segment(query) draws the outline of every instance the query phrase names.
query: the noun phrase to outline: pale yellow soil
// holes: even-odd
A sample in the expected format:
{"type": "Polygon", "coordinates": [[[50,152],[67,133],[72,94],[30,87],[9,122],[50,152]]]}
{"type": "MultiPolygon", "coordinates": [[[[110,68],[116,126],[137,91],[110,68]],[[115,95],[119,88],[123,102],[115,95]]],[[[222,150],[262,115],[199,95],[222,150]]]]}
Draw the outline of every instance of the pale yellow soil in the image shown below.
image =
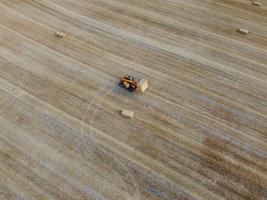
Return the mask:
{"type": "Polygon", "coordinates": [[[210,200],[219,199],[240,199],[263,200],[267,199],[267,0],[261,0],[262,6],[253,6],[249,0],[0,0],[0,199],[26,199],[84,200],[88,199],[129,200],[165,200],[196,199],[210,200]],[[144,94],[137,92],[131,93],[118,86],[119,77],[126,73],[149,80],[149,88],[144,94]],[[119,114],[122,109],[134,111],[134,119],[126,119],[119,114]],[[244,29],[248,31],[247,35],[240,34],[237,29],[244,29]],[[56,31],[67,35],[62,38],[55,36],[56,31]]]}

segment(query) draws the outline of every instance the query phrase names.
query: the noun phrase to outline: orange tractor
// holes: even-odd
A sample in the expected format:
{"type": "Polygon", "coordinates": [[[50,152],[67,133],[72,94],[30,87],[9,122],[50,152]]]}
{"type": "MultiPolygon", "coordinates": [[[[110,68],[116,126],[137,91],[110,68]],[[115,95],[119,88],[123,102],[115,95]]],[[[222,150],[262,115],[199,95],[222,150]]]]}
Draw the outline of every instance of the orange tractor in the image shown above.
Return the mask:
{"type": "Polygon", "coordinates": [[[135,80],[133,76],[129,75],[123,75],[125,76],[121,77],[120,81],[119,86],[129,90],[131,92],[137,89],[137,82],[135,80]]]}

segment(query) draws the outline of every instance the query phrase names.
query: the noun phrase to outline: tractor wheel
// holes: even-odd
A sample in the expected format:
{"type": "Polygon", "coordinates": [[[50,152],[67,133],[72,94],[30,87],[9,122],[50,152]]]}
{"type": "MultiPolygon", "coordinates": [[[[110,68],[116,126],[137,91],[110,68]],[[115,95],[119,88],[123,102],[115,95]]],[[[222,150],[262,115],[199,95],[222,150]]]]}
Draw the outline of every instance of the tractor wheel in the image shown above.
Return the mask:
{"type": "Polygon", "coordinates": [[[120,82],[119,85],[120,87],[124,88],[124,86],[122,82],[120,82]]]}
{"type": "Polygon", "coordinates": [[[133,92],[135,89],[136,88],[130,87],[127,89],[131,92],[133,92]]]}

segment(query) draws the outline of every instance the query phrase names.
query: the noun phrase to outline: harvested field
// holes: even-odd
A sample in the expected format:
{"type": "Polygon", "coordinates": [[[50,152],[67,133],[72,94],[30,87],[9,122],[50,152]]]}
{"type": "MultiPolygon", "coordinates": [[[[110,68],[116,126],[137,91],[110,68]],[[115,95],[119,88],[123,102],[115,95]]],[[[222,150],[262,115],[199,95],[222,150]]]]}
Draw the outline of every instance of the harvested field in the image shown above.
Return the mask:
{"type": "Polygon", "coordinates": [[[90,199],[103,200],[158,200],[202,199],[206,200],[235,199],[267,200],[267,0],[258,0],[262,5],[254,5],[248,0],[0,0],[0,200],[29,200],[33,199],[80,200],[90,199]],[[139,79],[148,79],[149,87],[145,93],[130,92],[118,86],[119,77],[128,73],[139,79]],[[127,119],[119,114],[122,109],[134,111],[134,119],[127,119]],[[239,30],[245,30],[242,34],[239,30]]]}

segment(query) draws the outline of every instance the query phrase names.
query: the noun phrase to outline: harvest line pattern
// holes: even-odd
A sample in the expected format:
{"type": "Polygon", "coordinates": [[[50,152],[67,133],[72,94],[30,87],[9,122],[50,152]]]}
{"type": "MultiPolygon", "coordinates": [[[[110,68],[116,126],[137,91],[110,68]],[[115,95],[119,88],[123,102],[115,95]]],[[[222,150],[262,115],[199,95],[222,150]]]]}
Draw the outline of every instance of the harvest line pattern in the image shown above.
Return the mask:
{"type": "Polygon", "coordinates": [[[192,0],[188,1],[168,0],[22,0],[0,0],[0,163],[0,198],[13,199],[139,199],[153,200],[160,199],[168,200],[185,199],[267,199],[267,13],[267,1],[262,0],[262,6],[254,6],[248,0],[192,0]],[[118,78],[125,73],[149,80],[149,88],[145,94],[130,93],[117,86],[118,78]],[[134,120],[123,119],[117,111],[128,108],[136,112],[134,120]],[[247,35],[238,34],[239,27],[249,31],[247,35]],[[65,38],[55,37],[55,32],[67,33],[65,38]]]}

